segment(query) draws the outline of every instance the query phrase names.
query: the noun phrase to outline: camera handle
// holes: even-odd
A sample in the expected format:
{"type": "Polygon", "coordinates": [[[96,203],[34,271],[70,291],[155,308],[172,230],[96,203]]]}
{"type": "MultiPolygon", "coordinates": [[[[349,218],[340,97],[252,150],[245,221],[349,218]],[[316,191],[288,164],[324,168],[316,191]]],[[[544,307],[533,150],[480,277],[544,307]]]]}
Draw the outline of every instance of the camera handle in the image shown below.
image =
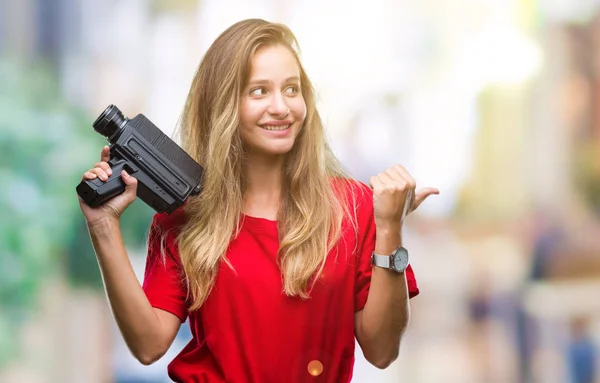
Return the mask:
{"type": "Polygon", "coordinates": [[[115,157],[107,161],[112,170],[112,174],[105,182],[97,178],[90,180],[81,181],[76,190],[78,194],[87,205],[91,207],[97,207],[112,198],[124,192],[126,187],[121,176],[121,171],[124,170],[131,175],[137,172],[138,168],[121,158],[115,157]]]}

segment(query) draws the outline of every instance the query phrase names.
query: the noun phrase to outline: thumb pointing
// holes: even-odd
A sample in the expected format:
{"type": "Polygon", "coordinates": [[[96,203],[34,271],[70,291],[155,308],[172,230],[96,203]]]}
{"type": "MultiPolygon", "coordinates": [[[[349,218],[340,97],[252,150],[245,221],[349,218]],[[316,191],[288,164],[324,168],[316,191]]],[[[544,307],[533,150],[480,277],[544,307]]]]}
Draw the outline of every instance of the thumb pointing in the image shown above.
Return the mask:
{"type": "Polygon", "coordinates": [[[435,194],[439,194],[439,190],[435,188],[428,187],[420,190],[416,193],[415,198],[412,209],[413,211],[417,209],[424,200],[431,195],[435,194]]]}

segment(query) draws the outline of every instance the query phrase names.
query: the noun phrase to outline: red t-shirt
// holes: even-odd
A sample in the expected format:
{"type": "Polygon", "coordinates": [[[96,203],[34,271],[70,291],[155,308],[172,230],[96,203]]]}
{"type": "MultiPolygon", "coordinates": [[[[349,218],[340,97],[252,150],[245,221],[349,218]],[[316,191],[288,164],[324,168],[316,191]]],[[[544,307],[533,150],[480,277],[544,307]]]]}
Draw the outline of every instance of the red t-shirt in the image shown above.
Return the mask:
{"type": "MultiPolygon", "coordinates": [[[[189,313],[189,321],[193,338],[169,365],[168,371],[170,378],[177,382],[193,383],[242,383],[349,382],[352,376],[355,349],[354,314],[363,308],[366,302],[370,284],[371,270],[370,258],[375,246],[375,232],[372,192],[365,184],[358,184],[357,193],[358,237],[352,227],[345,223],[343,236],[329,255],[321,278],[315,286],[308,301],[282,294],[281,274],[276,263],[276,256],[279,245],[277,222],[244,215],[241,231],[229,247],[226,255],[236,272],[223,263],[219,268],[213,291],[199,310],[189,313]]],[[[182,280],[182,269],[175,240],[179,228],[186,220],[181,208],[170,215],[156,214],[150,230],[149,247],[143,288],[151,304],[176,315],[184,322],[188,316],[185,285],[182,280]],[[166,232],[167,257],[164,263],[161,256],[159,235],[166,232]]],[[[406,272],[410,297],[419,293],[411,267],[406,272]]]]}

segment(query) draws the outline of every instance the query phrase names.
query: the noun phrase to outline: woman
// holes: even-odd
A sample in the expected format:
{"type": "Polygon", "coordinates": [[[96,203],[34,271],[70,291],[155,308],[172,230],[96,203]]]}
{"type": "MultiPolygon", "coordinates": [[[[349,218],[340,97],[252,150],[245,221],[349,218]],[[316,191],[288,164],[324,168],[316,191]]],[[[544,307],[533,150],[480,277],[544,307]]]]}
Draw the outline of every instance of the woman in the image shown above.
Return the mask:
{"type": "MultiPolygon", "coordinates": [[[[415,182],[403,167],[396,165],[370,179],[372,189],[345,176],[326,143],[322,122],[316,109],[312,86],[298,58],[296,39],[287,27],[256,19],[237,22],[219,36],[205,54],[192,83],[181,123],[183,146],[206,169],[202,193],[172,215],[156,214],[150,229],[145,279],[141,288],[128,261],[119,227],[119,216],[135,198],[137,181],[125,172],[121,175],[128,188],[123,194],[94,209],[81,203],[115,319],[133,355],[145,365],[156,361],[168,350],[182,322],[189,318],[193,339],[169,365],[169,376],[176,382],[349,382],[353,373],[355,336],[367,360],[382,369],[397,358],[400,340],[409,320],[409,298],[419,292],[400,240],[403,218],[437,189],[427,188],[415,194],[415,182]]],[[[107,164],[109,154],[107,146],[102,150],[101,159],[82,179],[105,178],[112,173],[107,164]]]]}

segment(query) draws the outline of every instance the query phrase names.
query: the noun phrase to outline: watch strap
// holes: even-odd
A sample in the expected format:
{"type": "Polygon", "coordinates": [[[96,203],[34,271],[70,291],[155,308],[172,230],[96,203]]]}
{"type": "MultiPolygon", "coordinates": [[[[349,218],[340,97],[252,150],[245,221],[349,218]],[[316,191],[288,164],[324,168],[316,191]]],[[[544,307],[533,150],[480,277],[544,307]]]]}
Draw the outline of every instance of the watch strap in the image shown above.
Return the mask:
{"type": "Polygon", "coordinates": [[[391,269],[391,263],[390,265],[391,260],[391,256],[389,255],[383,255],[377,254],[373,252],[372,255],[372,261],[373,265],[379,267],[387,269],[391,269]]]}

